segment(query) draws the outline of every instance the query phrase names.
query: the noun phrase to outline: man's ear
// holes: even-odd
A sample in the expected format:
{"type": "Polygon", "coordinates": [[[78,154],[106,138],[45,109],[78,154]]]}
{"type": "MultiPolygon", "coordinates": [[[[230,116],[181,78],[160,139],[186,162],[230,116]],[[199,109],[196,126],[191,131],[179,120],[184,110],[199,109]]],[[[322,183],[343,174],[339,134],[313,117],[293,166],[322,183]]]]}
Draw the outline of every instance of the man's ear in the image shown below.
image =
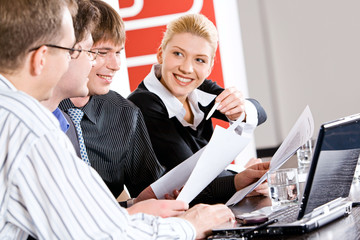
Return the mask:
{"type": "Polygon", "coordinates": [[[158,48],[157,56],[157,60],[159,64],[162,64],[163,62],[163,57],[162,56],[163,52],[161,47],[158,48]]]}
{"type": "Polygon", "coordinates": [[[43,70],[46,63],[46,57],[48,54],[49,48],[46,46],[41,46],[40,48],[34,51],[31,57],[30,63],[31,73],[37,76],[41,74],[43,70]]]}

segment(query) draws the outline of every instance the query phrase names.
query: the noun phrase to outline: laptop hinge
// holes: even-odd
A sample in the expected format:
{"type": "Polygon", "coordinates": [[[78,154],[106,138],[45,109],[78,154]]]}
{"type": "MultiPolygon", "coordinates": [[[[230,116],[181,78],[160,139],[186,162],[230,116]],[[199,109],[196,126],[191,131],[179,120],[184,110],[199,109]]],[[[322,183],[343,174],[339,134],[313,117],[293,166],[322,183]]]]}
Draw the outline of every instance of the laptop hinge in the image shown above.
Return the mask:
{"type": "Polygon", "coordinates": [[[330,212],[330,210],[342,204],[347,199],[343,198],[339,197],[339,198],[333,200],[327,203],[316,208],[310,213],[307,214],[303,217],[308,217],[312,218],[322,214],[326,214],[330,212]]]}

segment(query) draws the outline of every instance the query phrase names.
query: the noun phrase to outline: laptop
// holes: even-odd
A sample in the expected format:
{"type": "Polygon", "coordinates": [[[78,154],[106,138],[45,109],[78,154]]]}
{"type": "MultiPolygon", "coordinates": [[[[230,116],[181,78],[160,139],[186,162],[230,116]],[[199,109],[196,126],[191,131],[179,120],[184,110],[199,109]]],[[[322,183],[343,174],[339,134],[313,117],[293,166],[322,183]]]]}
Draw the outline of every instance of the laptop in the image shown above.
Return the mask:
{"type": "MultiPolygon", "coordinates": [[[[208,239],[224,239],[229,238],[233,239],[240,238],[246,233],[252,236],[261,236],[299,234],[310,232],[342,217],[347,216],[351,213],[352,203],[346,199],[348,198],[360,152],[360,114],[357,114],[323,124],[320,129],[306,183],[301,199],[301,203],[296,205],[288,206],[274,210],[270,207],[266,207],[255,212],[265,214],[267,223],[258,225],[242,225],[240,222],[224,224],[213,229],[213,235],[208,239]]],[[[235,215],[239,212],[236,206],[231,207],[235,215]]]]}

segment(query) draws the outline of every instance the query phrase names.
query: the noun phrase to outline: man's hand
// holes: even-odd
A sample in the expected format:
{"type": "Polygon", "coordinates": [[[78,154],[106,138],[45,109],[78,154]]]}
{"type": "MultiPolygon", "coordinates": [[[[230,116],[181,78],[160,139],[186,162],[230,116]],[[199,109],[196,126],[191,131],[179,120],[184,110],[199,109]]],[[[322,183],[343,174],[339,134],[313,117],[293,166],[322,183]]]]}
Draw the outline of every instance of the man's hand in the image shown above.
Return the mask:
{"type": "Polygon", "coordinates": [[[173,195],[167,194],[164,195],[164,198],[170,200],[175,200],[178,196],[180,193],[182,189],[182,188],[179,190],[175,189],[174,191],[173,189],[173,195]]]}
{"type": "MultiPolygon", "coordinates": [[[[259,179],[267,172],[269,168],[270,162],[262,162],[264,163],[260,163],[252,165],[247,168],[243,171],[235,175],[234,181],[236,190],[238,191],[243,188],[255,182],[259,179]]],[[[259,189],[263,192],[264,192],[264,186],[261,187],[260,188],[261,184],[259,189]]]]}
{"type": "Polygon", "coordinates": [[[262,162],[263,161],[259,158],[252,158],[245,164],[245,168],[247,168],[251,166],[262,162]]]}
{"type": "Polygon", "coordinates": [[[238,119],[240,116],[245,110],[245,99],[242,93],[234,87],[231,87],[226,89],[216,98],[216,102],[220,102],[220,104],[217,109],[218,110],[222,113],[226,115],[229,119],[234,121],[238,119]]]}
{"type": "Polygon", "coordinates": [[[229,208],[222,204],[212,205],[198,204],[193,207],[180,216],[179,217],[187,220],[192,223],[196,230],[197,234],[196,239],[203,239],[211,233],[211,229],[216,226],[220,224],[224,223],[228,221],[235,221],[235,218],[232,212],[229,208]]]}
{"type": "Polygon", "coordinates": [[[134,203],[138,203],[138,202],[150,199],[157,199],[157,198],[151,187],[152,186],[149,186],[141,192],[136,198],[134,201],[134,203]]]}
{"type": "Polygon", "coordinates": [[[267,182],[266,181],[264,182],[254,189],[253,191],[246,195],[246,197],[261,196],[259,195],[267,196],[269,195],[269,191],[267,182]]]}
{"type": "Polygon", "coordinates": [[[188,204],[182,201],[174,200],[164,200],[148,199],[150,200],[145,200],[137,203],[130,207],[131,208],[127,208],[128,214],[144,213],[165,218],[168,217],[174,217],[178,216],[183,213],[189,208],[188,204]]]}

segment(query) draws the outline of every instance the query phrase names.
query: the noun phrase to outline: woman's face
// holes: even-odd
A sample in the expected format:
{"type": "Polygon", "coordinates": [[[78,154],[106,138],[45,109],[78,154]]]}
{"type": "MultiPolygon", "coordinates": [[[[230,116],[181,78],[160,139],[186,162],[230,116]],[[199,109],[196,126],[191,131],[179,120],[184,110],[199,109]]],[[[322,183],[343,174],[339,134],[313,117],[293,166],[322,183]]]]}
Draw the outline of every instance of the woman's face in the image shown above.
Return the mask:
{"type": "Polygon", "coordinates": [[[201,85],[211,72],[213,64],[213,52],[210,44],[206,39],[189,33],[181,33],[179,34],[175,34],[164,49],[160,49],[157,55],[158,61],[162,65],[161,74],[162,72],[161,82],[170,92],[182,102],[186,100],[188,94],[201,85]]]}

